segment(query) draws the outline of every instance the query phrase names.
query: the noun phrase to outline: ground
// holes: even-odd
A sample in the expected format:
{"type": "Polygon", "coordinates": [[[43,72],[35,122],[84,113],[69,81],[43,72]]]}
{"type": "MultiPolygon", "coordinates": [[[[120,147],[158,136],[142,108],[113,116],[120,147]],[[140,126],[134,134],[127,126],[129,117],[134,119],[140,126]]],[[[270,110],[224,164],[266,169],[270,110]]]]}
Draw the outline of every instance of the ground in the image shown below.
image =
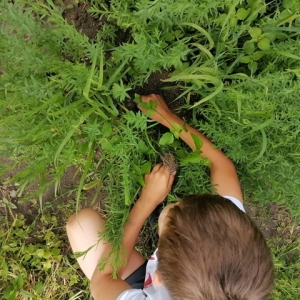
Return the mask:
{"type": "MultiPolygon", "coordinates": [[[[281,246],[285,244],[291,243],[296,239],[300,237],[300,227],[284,206],[273,203],[263,207],[259,207],[254,203],[244,205],[247,211],[261,229],[267,239],[272,240],[275,245],[281,246]]],[[[76,186],[79,182],[80,176],[75,166],[69,168],[62,180],[58,195],[55,197],[55,188],[53,184],[43,196],[43,201],[44,211],[57,216],[58,221],[58,225],[54,232],[65,236],[64,225],[71,213],[75,211],[75,204],[76,186]],[[59,207],[64,206],[64,211],[59,207]]],[[[17,184],[7,183],[9,178],[10,179],[18,169],[5,174],[0,180],[0,216],[6,216],[11,220],[16,215],[21,214],[25,216],[27,225],[32,223],[39,211],[39,200],[35,198],[31,201],[21,202],[24,196],[32,193],[38,188],[38,184],[33,185],[30,189],[25,190],[21,196],[19,193],[17,184]]],[[[75,28],[92,39],[96,37],[97,32],[106,21],[105,19],[100,20],[89,15],[87,11],[88,5],[83,3],[77,4],[70,0],[66,0],[62,6],[64,10],[64,16],[69,23],[74,24],[75,28]]],[[[132,93],[142,94],[161,93],[172,109],[175,109],[184,104],[179,101],[173,101],[182,93],[178,88],[162,89],[171,86],[162,82],[161,79],[166,79],[173,70],[162,70],[151,75],[147,83],[141,87],[135,89],[132,93]]],[[[101,197],[94,202],[95,188],[83,192],[83,199],[80,206],[84,207],[88,206],[100,210],[101,208],[101,197]]],[[[148,253],[153,246],[150,229],[146,226],[143,231],[138,240],[138,248],[143,249],[147,248],[150,250],[142,253],[148,253]]],[[[120,31],[118,34],[120,42],[130,39],[129,33],[120,31]]],[[[135,105],[130,99],[126,103],[127,108],[131,109],[135,109],[135,105]]],[[[11,164],[10,158],[1,158],[1,164],[11,164]]],[[[70,247],[65,243],[63,252],[67,254],[71,252],[70,247]]],[[[180,114],[184,115],[187,113],[181,110],[180,114]]],[[[32,237],[31,242],[36,238],[32,237]]]]}

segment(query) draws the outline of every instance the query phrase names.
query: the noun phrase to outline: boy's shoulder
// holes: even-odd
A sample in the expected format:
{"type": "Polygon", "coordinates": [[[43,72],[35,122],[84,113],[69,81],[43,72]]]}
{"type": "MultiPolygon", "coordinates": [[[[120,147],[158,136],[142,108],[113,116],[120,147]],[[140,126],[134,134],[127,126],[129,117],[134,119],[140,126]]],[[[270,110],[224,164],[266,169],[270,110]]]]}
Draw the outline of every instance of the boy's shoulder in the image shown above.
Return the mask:
{"type": "Polygon", "coordinates": [[[222,197],[229,200],[234,204],[242,211],[246,213],[245,209],[242,202],[236,198],[231,196],[226,196],[228,195],[222,197]]]}

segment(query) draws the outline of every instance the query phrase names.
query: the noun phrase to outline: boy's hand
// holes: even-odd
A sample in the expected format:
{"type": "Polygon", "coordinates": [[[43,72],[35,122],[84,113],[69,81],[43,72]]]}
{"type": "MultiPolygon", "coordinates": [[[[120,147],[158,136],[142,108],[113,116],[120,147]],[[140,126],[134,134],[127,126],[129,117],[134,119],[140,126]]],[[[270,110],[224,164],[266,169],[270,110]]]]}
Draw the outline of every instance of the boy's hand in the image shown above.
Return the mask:
{"type": "MultiPolygon", "coordinates": [[[[141,100],[146,103],[152,100],[156,103],[156,107],[155,111],[152,115],[148,116],[153,120],[166,125],[167,120],[174,115],[173,114],[168,107],[163,98],[159,95],[155,94],[150,94],[152,95],[141,96],[141,100]]],[[[147,110],[139,106],[137,107],[144,113],[148,112],[147,111],[147,110]]]]}
{"type": "Polygon", "coordinates": [[[140,198],[141,202],[147,203],[147,207],[149,204],[152,210],[165,199],[170,191],[174,180],[175,176],[174,174],[170,174],[169,170],[165,168],[162,164],[156,164],[150,173],[145,175],[145,185],[142,190],[140,198]]]}

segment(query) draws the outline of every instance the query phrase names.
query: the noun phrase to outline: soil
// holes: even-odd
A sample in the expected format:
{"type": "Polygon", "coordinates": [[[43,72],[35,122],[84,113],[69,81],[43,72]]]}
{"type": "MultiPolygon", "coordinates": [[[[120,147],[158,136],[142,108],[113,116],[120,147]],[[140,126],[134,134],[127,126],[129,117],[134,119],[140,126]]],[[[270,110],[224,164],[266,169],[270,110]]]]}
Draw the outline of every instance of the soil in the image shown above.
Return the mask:
{"type": "Polygon", "coordinates": [[[71,0],[66,0],[61,4],[57,3],[57,5],[60,5],[64,12],[63,15],[66,20],[70,24],[74,25],[77,30],[83,34],[87,35],[89,38],[93,39],[96,37],[97,33],[101,27],[107,21],[104,19],[100,20],[99,18],[95,18],[89,14],[87,10],[90,8],[89,4],[85,3],[77,3],[71,0]]]}
{"type": "MultiPolygon", "coordinates": [[[[74,25],[77,30],[91,39],[95,39],[99,30],[100,30],[104,24],[113,24],[104,17],[101,18],[97,17],[93,17],[88,11],[90,4],[86,3],[77,3],[71,0],[65,0],[63,4],[59,4],[64,12],[63,15],[66,20],[70,24],[74,25]]],[[[129,31],[125,31],[120,28],[116,33],[116,39],[117,45],[130,40],[131,39],[129,31]]]]}
{"type": "Polygon", "coordinates": [[[272,239],[276,245],[280,246],[288,244],[293,242],[300,238],[300,226],[295,219],[291,215],[285,206],[274,203],[270,203],[263,207],[258,206],[253,203],[245,204],[246,213],[256,222],[256,223],[266,238],[267,239],[272,239]]]}
{"type": "MultiPolygon", "coordinates": [[[[19,172],[25,166],[23,164],[17,168],[8,172],[6,172],[4,176],[0,177],[0,216],[7,216],[10,221],[12,216],[8,212],[6,202],[11,203],[12,211],[14,215],[21,214],[25,216],[26,222],[29,226],[40,212],[41,212],[39,198],[34,193],[39,189],[39,183],[35,182],[20,195],[19,192],[19,187],[17,183],[14,184],[8,183],[9,179],[19,172]],[[24,198],[29,199],[24,201],[24,198]]],[[[44,193],[42,199],[42,211],[48,213],[57,215],[60,227],[64,227],[67,219],[76,209],[76,197],[77,189],[80,179],[80,173],[75,166],[71,166],[67,170],[61,180],[57,195],[55,195],[55,185],[50,186],[44,193]],[[64,210],[60,209],[63,204],[64,210]]],[[[82,200],[79,208],[90,207],[100,210],[101,197],[96,201],[94,201],[94,196],[96,192],[96,188],[91,189],[86,191],[82,191],[82,200]]],[[[12,163],[8,158],[0,158],[1,165],[8,165],[12,163]]]]}

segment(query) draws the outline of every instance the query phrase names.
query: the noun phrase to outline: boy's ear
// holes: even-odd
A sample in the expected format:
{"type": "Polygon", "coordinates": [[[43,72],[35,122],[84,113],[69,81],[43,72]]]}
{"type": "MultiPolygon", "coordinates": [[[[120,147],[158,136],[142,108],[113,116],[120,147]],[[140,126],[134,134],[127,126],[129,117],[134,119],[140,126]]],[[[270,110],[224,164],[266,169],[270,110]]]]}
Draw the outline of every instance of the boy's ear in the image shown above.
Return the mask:
{"type": "Polygon", "coordinates": [[[154,274],[154,277],[152,282],[153,286],[157,287],[163,285],[163,280],[159,271],[157,269],[154,274]]]}

